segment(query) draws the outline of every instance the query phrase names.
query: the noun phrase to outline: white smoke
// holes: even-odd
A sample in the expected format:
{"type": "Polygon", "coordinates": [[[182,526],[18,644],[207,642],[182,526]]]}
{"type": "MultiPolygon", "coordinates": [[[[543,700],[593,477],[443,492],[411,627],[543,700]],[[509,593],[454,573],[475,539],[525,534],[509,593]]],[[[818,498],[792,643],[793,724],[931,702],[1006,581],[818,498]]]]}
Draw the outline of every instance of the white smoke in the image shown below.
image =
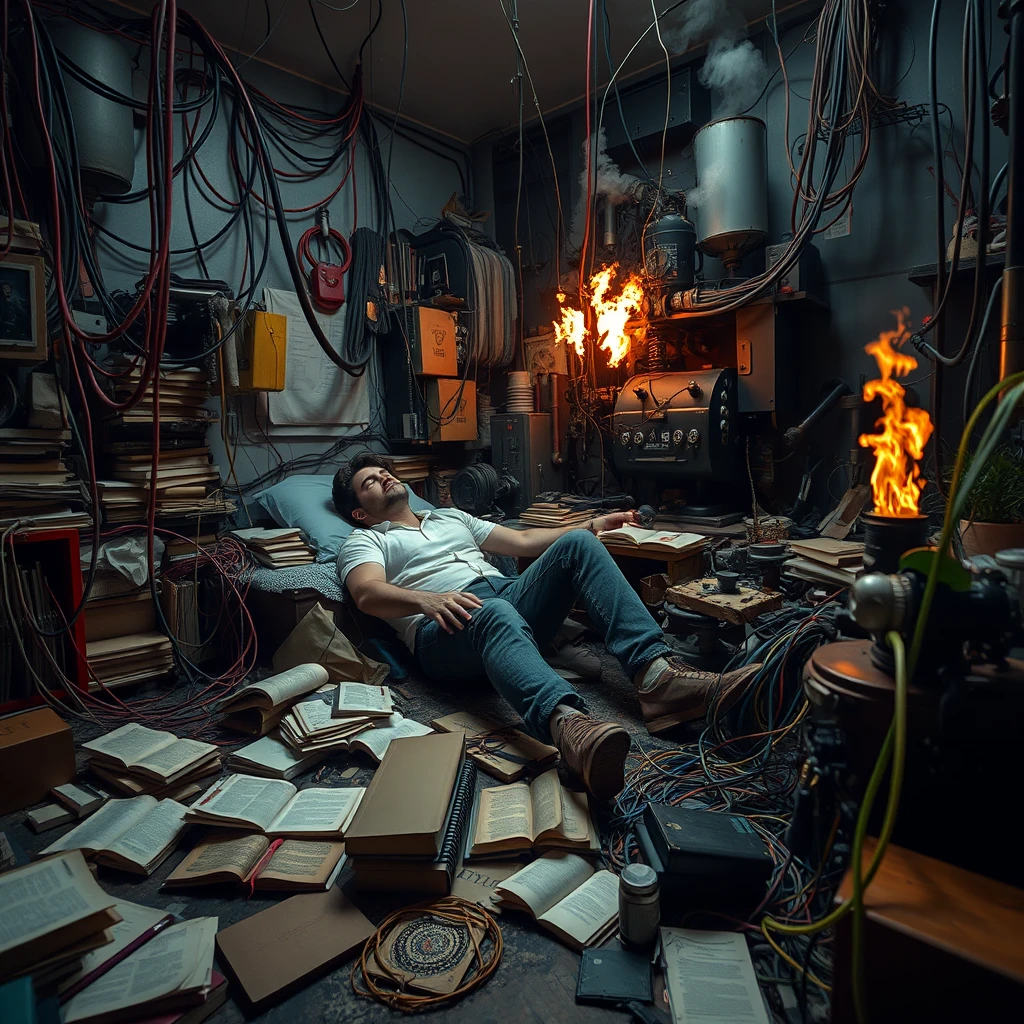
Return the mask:
{"type": "Polygon", "coordinates": [[[579,178],[580,195],[574,209],[569,239],[570,246],[577,249],[582,245],[589,174],[592,198],[604,196],[615,206],[635,196],[643,184],[637,177],[622,172],[608,155],[605,131],[602,127],[596,137],[592,135],[582,146],[584,166],[579,178]]]}
{"type": "Polygon", "coordinates": [[[766,80],[767,70],[763,56],[745,36],[745,26],[739,13],[729,7],[727,0],[689,0],[674,18],[665,19],[662,24],[662,39],[671,53],[681,53],[695,42],[710,35],[706,59],[698,75],[701,84],[717,93],[720,101],[717,117],[724,117],[743,111],[757,100],[766,80]]]}

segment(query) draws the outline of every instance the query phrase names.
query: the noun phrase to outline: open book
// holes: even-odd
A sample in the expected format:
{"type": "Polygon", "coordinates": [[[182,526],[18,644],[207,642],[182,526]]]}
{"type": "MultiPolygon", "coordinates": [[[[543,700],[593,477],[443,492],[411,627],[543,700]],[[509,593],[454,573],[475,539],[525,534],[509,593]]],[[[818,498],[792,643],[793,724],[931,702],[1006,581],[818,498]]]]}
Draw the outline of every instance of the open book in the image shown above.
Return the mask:
{"type": "Polygon", "coordinates": [[[73,850],[81,850],[93,856],[96,861],[137,874],[148,876],[172,851],[183,828],[186,807],[172,800],[158,801],[152,796],[140,796],[135,798],[111,800],[81,824],[42,851],[41,855],[73,850]]]}
{"type": "Polygon", "coordinates": [[[615,545],[656,548],[676,552],[682,552],[701,547],[705,542],[705,537],[699,534],[672,531],[644,529],[629,525],[625,525],[616,529],[603,531],[599,535],[599,539],[606,544],[615,545]]]}
{"type": "Polygon", "coordinates": [[[299,754],[303,756],[319,752],[328,753],[341,749],[348,749],[347,739],[373,726],[373,719],[366,716],[339,718],[332,717],[331,707],[319,700],[313,699],[295,704],[281,719],[280,732],[285,741],[299,754]]]}
{"type": "Polygon", "coordinates": [[[151,729],[133,722],[82,745],[92,763],[113,770],[122,769],[164,785],[171,783],[195,770],[198,766],[217,757],[219,749],[214,744],[188,739],[175,737],[172,733],[151,729]]]}
{"type": "Polygon", "coordinates": [[[346,860],[343,842],[287,839],[283,841],[266,862],[260,865],[271,845],[271,840],[262,834],[243,834],[224,831],[212,834],[185,857],[164,883],[164,889],[230,883],[240,884],[254,882],[255,890],[298,891],[322,891],[332,887],[346,860]]]}
{"type": "Polygon", "coordinates": [[[299,665],[263,680],[245,686],[220,703],[218,710],[226,714],[219,724],[250,735],[263,736],[278,723],[289,706],[299,698],[314,691],[329,682],[327,669],[317,663],[299,665]]]}
{"type": "Polygon", "coordinates": [[[467,752],[481,770],[505,783],[517,781],[529,772],[544,769],[557,762],[559,755],[557,748],[544,743],[512,725],[505,725],[490,717],[476,712],[462,711],[435,719],[430,724],[435,730],[443,732],[463,732],[467,738],[467,752]]]}
{"type": "Polygon", "coordinates": [[[254,829],[273,836],[339,839],[354,815],[364,792],[362,787],[340,788],[313,787],[299,792],[289,781],[262,779],[241,775],[232,775],[211,788],[205,795],[188,809],[186,821],[232,828],[254,829]]]}
{"type": "Polygon", "coordinates": [[[598,945],[614,934],[618,925],[618,879],[612,872],[605,870],[597,871],[584,859],[574,854],[551,852],[537,859],[495,887],[496,901],[503,907],[522,910],[531,914],[539,924],[578,952],[585,946],[598,945]]]}
{"type": "Polygon", "coordinates": [[[331,711],[333,718],[363,717],[378,718],[388,718],[394,711],[391,689],[385,686],[375,686],[357,682],[340,682],[334,692],[331,711]]]}
{"type": "Polygon", "coordinates": [[[565,789],[560,783],[556,769],[550,769],[530,783],[519,783],[482,789],[478,795],[467,859],[485,856],[499,856],[532,849],[569,849],[580,853],[600,849],[599,837],[591,822],[587,794],[565,789]]]}

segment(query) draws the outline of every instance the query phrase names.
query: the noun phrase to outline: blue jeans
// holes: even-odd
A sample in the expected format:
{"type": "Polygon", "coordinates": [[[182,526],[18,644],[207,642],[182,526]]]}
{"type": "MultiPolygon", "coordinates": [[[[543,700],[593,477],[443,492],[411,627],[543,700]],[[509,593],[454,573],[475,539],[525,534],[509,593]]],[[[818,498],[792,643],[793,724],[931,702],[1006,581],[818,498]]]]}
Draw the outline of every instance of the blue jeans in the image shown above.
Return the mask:
{"type": "Polygon", "coordinates": [[[607,649],[616,657],[631,680],[654,659],[671,653],[654,619],[622,575],[604,545],[587,530],[575,530],[560,537],[516,579],[482,576],[463,589],[482,599],[483,607],[472,611],[472,619],[460,630],[451,635],[430,619],[419,624],[414,651],[427,677],[449,680],[469,680],[485,674],[502,697],[517,711],[531,735],[550,743],[549,719],[558,703],[586,710],[584,699],[544,661],[539,649],[549,646],[578,599],[604,638],[607,649]]]}

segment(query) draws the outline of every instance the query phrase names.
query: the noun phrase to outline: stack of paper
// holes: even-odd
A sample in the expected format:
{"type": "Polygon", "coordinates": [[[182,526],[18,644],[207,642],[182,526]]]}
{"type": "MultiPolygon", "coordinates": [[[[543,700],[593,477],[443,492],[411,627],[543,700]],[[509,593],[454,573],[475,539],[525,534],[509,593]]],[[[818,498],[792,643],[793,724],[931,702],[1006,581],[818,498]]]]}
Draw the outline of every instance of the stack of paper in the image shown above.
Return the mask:
{"type": "Polygon", "coordinates": [[[226,1000],[226,985],[223,977],[212,969],[218,921],[217,917],[200,917],[172,925],[145,943],[68,1001],[61,1009],[62,1024],[106,1024],[111,1021],[162,1019],[178,1020],[181,1011],[202,1007],[204,1012],[191,1019],[203,1019],[226,1000]]]}
{"type": "Polygon", "coordinates": [[[145,794],[176,799],[186,799],[201,791],[198,781],[218,773],[221,766],[220,752],[214,744],[176,737],[168,732],[150,729],[137,723],[130,723],[83,745],[89,767],[101,779],[119,791],[131,795],[145,794]]]}
{"type": "Polygon", "coordinates": [[[340,682],[334,692],[331,709],[331,716],[338,719],[351,718],[369,718],[374,719],[389,718],[394,711],[393,700],[390,688],[383,686],[377,686],[354,682],[340,682]]]}
{"type": "Polygon", "coordinates": [[[279,529],[250,528],[232,531],[233,536],[242,542],[260,564],[273,568],[310,564],[315,560],[315,551],[304,542],[298,529],[285,528],[279,529]]]}
{"type": "Polygon", "coordinates": [[[111,800],[89,818],[42,851],[44,855],[63,851],[80,850],[99,862],[132,873],[147,876],[173,851],[184,825],[186,806],[169,799],[159,801],[148,795],[130,799],[111,800]]]}
{"type": "Polygon", "coordinates": [[[16,868],[0,874],[0,983],[31,973],[37,988],[63,979],[79,970],[85,955],[111,942],[111,929],[120,919],[115,909],[116,900],[99,887],[80,852],[72,853],[16,868]]]}
{"type": "Polygon", "coordinates": [[[183,488],[204,487],[212,483],[219,483],[220,476],[218,467],[211,465],[211,454],[208,446],[202,446],[161,450],[157,454],[157,470],[154,478],[152,452],[116,454],[111,464],[110,474],[113,478],[130,483],[138,489],[147,490],[155,478],[157,491],[179,496],[185,495],[183,488]]]}
{"type": "Polygon", "coordinates": [[[430,474],[431,460],[428,456],[388,456],[392,464],[395,477],[405,483],[412,483],[426,480],[430,474]]]}
{"type": "Polygon", "coordinates": [[[532,525],[547,527],[557,527],[581,524],[590,521],[595,515],[594,511],[587,509],[581,509],[556,502],[538,502],[533,504],[521,513],[519,517],[520,521],[532,525]]]}
{"type": "Polygon", "coordinates": [[[338,719],[332,717],[331,707],[318,699],[295,704],[280,722],[280,734],[298,755],[305,756],[319,752],[327,753],[348,749],[348,740],[373,726],[372,720],[367,716],[338,719]]]}
{"type": "Polygon", "coordinates": [[[235,774],[217,783],[189,808],[185,817],[188,822],[261,832],[269,836],[309,839],[341,840],[365,793],[362,787],[341,788],[312,787],[299,791],[292,783],[282,780],[256,778],[235,774]]]}
{"type": "Polygon", "coordinates": [[[112,688],[164,676],[174,669],[174,661],[172,645],[169,638],[159,632],[145,632],[109,638],[86,643],[86,657],[93,677],[90,681],[90,689],[112,688]]]}
{"type": "Polygon", "coordinates": [[[792,541],[790,545],[795,556],[784,563],[784,570],[787,575],[795,578],[836,587],[849,587],[863,569],[864,543],[826,538],[816,538],[799,541],[792,541]]]}
{"type": "MultiPolygon", "coordinates": [[[[173,423],[215,419],[215,415],[203,407],[210,395],[208,374],[200,369],[185,369],[161,370],[159,376],[159,405],[161,422],[173,423]]],[[[117,415],[117,421],[126,424],[152,424],[156,405],[155,390],[151,382],[141,400],[128,411],[117,415]]],[[[141,380],[141,366],[132,367],[125,361],[116,364],[122,375],[115,379],[114,388],[116,397],[121,401],[127,401],[136,391],[141,380]]]]}

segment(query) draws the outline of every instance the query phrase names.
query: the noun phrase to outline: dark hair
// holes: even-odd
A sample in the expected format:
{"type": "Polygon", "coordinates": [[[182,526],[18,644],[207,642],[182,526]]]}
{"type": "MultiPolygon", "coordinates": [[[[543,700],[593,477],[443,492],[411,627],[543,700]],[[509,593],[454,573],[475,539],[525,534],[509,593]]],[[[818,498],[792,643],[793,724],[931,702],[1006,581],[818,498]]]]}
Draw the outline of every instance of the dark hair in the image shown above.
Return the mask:
{"type": "Polygon", "coordinates": [[[333,500],[337,513],[354,527],[362,525],[352,517],[352,512],[361,506],[352,484],[353,476],[362,469],[372,467],[384,469],[393,474],[394,470],[393,463],[385,456],[370,452],[363,452],[356,456],[345,466],[339,469],[335,475],[332,487],[333,500]]]}

